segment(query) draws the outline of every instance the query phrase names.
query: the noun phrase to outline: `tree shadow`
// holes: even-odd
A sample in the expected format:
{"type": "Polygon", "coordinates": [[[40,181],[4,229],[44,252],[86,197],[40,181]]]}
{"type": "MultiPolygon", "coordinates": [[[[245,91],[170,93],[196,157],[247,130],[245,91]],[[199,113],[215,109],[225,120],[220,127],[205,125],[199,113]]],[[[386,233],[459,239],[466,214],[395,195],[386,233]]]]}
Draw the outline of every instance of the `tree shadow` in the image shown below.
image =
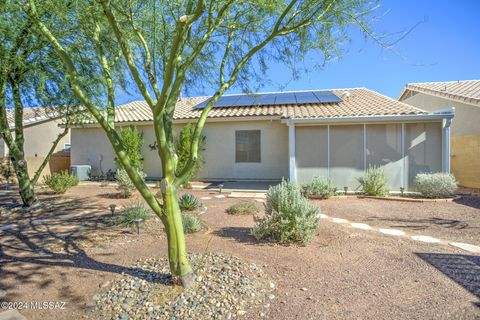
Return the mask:
{"type": "Polygon", "coordinates": [[[258,240],[250,234],[251,228],[243,227],[226,227],[213,231],[212,234],[224,238],[229,238],[241,243],[254,244],[256,245],[267,244],[268,242],[258,240]]]}
{"type": "Polygon", "coordinates": [[[454,203],[458,204],[463,205],[477,209],[480,209],[480,197],[478,196],[468,196],[464,195],[457,199],[453,200],[454,203]]]}
{"type": "Polygon", "coordinates": [[[250,233],[251,228],[241,227],[226,227],[214,231],[214,232],[211,233],[220,237],[233,239],[237,241],[237,242],[246,243],[258,243],[258,242],[250,233]]]}
{"type": "Polygon", "coordinates": [[[381,221],[391,223],[390,227],[405,228],[415,230],[424,230],[433,225],[449,229],[459,229],[459,230],[468,228],[469,224],[463,221],[458,220],[454,219],[445,219],[433,217],[431,218],[417,219],[395,218],[373,217],[369,217],[368,220],[371,221],[381,221]]]}
{"type": "MultiPolygon", "coordinates": [[[[48,287],[58,275],[57,271],[52,274],[50,267],[59,267],[69,269],[78,269],[120,274],[125,274],[151,282],[171,283],[171,276],[167,274],[154,272],[135,267],[126,267],[112,263],[102,262],[91,258],[78,242],[84,241],[88,242],[91,235],[99,231],[111,231],[118,233],[116,229],[112,230],[106,230],[106,212],[100,216],[97,211],[82,215],[69,214],[72,209],[72,203],[67,201],[51,208],[51,215],[44,214],[40,215],[33,211],[22,212],[23,217],[10,229],[0,231],[0,288],[8,290],[7,284],[3,280],[8,277],[23,283],[35,283],[39,289],[48,287]],[[62,215],[62,211],[68,213],[62,215]]],[[[84,204],[88,199],[82,201],[74,200],[76,206],[80,207],[84,211],[95,206],[84,204]]],[[[102,256],[109,256],[105,252],[102,256]]]]}
{"type": "MultiPolygon", "coordinates": [[[[419,257],[434,267],[468,291],[480,299],[480,256],[476,256],[456,254],[425,253],[414,253],[419,257]]],[[[480,303],[476,301],[475,305],[480,308],[480,303]]]]}

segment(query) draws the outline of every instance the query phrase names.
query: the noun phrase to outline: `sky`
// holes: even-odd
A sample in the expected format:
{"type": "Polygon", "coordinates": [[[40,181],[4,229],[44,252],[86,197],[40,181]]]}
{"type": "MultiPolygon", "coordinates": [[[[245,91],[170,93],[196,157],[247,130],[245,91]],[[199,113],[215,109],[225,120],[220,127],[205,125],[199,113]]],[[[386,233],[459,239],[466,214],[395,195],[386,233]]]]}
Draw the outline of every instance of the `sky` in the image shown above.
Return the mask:
{"type": "MultiPolygon", "coordinates": [[[[345,47],[341,58],[327,63],[322,70],[302,74],[299,79],[292,80],[291,74],[283,65],[272,64],[266,78],[274,83],[266,85],[261,91],[278,91],[366,87],[396,99],[407,82],[450,81],[480,79],[480,0],[385,0],[380,3],[381,7],[378,12],[383,17],[372,26],[376,32],[385,32],[391,34],[408,30],[416,26],[409,34],[394,46],[395,53],[382,48],[372,40],[366,40],[360,32],[353,30],[350,35],[352,41],[345,47]]],[[[121,93],[118,98],[119,104],[141,99],[140,95],[121,93]]],[[[227,93],[241,93],[240,88],[233,88],[227,93]]],[[[309,59],[318,61],[322,57],[312,54],[309,59]]],[[[209,95],[214,92],[204,92],[209,95]]]]}

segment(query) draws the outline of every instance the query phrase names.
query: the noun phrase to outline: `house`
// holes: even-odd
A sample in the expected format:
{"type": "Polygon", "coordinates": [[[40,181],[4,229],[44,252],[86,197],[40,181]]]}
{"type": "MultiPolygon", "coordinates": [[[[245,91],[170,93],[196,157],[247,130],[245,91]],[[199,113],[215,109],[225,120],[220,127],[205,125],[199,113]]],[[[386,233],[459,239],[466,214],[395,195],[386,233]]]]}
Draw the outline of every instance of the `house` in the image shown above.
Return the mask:
{"type": "MultiPolygon", "coordinates": [[[[206,138],[205,165],[196,177],[205,180],[272,180],[289,179],[303,183],[310,181],[314,176],[321,176],[342,189],[346,186],[352,190],[358,187],[357,177],[361,176],[370,165],[381,166],[385,171],[392,191],[402,187],[411,188],[416,174],[420,172],[448,172],[449,148],[448,121],[453,117],[452,113],[429,113],[423,110],[395,100],[365,88],[301,91],[278,93],[260,93],[252,95],[224,95],[210,112],[204,131],[206,138]]],[[[72,165],[91,165],[93,175],[115,168],[113,149],[99,125],[92,120],[71,129],[72,148],[71,155],[72,165]]],[[[144,167],[148,178],[158,178],[162,176],[160,161],[154,143],[155,139],[151,112],[145,101],[137,101],[116,107],[116,127],[134,125],[144,133],[144,167]]],[[[178,132],[185,123],[196,122],[208,97],[181,98],[177,104],[174,115],[174,130],[178,132]]]]}
{"type": "Polygon", "coordinates": [[[435,82],[415,83],[407,84],[401,93],[398,100],[428,111],[431,111],[444,108],[455,108],[455,120],[451,127],[451,170],[453,174],[458,180],[460,185],[467,187],[480,188],[480,80],[468,80],[464,81],[435,82]]]}
{"type": "MultiPolygon", "coordinates": [[[[24,136],[24,145],[25,159],[27,159],[29,175],[32,177],[47,155],[57,137],[64,129],[59,127],[63,118],[48,108],[25,108],[23,114],[24,136]]],[[[70,145],[70,133],[67,133],[59,142],[50,161],[42,172],[42,175],[69,169],[70,163],[70,157],[69,153],[70,145]]],[[[12,109],[7,109],[7,118],[13,137],[15,128],[14,113],[12,109]]],[[[7,159],[9,154],[8,148],[4,140],[0,137],[0,158],[7,159]]]]}

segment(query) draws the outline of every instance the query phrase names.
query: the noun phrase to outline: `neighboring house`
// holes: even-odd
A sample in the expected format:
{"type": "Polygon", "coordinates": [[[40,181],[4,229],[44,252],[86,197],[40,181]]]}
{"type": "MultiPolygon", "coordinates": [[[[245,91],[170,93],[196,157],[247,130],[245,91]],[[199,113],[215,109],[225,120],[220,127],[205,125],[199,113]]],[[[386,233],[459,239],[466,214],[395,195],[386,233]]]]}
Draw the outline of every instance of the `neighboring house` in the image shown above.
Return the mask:
{"type": "Polygon", "coordinates": [[[452,172],[459,182],[460,185],[467,187],[480,188],[480,80],[469,80],[465,81],[413,83],[407,84],[400,95],[398,100],[429,111],[445,108],[455,108],[455,119],[452,124],[451,129],[451,168],[452,172]]]}
{"type": "MultiPolygon", "coordinates": [[[[63,118],[45,108],[28,108],[24,110],[23,118],[24,132],[24,150],[30,175],[33,175],[45,158],[57,137],[64,129],[58,126],[63,122],[63,118]]],[[[54,151],[54,155],[42,172],[42,175],[69,169],[70,163],[70,157],[69,153],[70,145],[70,132],[59,141],[56,149],[54,151]]],[[[8,158],[8,147],[0,136],[0,157],[4,158],[8,158]]],[[[14,137],[14,112],[10,108],[7,112],[7,119],[14,137]]]]}
{"type": "MultiPolygon", "coordinates": [[[[279,180],[283,178],[305,183],[317,176],[329,179],[339,188],[346,186],[351,190],[358,187],[357,179],[371,165],[384,167],[391,189],[412,188],[415,175],[420,172],[448,171],[448,130],[442,126],[443,120],[452,118],[453,114],[428,113],[415,107],[397,101],[365,88],[317,91],[308,91],[247,95],[227,95],[221,98],[210,112],[204,131],[206,139],[205,165],[196,177],[205,180],[279,180]]],[[[101,128],[92,121],[72,128],[72,165],[92,165],[92,175],[115,169],[113,149],[101,128]]],[[[151,112],[146,102],[138,101],[119,106],[116,110],[116,127],[135,125],[143,132],[144,142],[143,152],[145,172],[149,178],[162,178],[160,160],[154,143],[155,139],[151,112]]],[[[208,97],[179,99],[174,115],[174,130],[178,133],[183,125],[197,120],[208,97]]]]}

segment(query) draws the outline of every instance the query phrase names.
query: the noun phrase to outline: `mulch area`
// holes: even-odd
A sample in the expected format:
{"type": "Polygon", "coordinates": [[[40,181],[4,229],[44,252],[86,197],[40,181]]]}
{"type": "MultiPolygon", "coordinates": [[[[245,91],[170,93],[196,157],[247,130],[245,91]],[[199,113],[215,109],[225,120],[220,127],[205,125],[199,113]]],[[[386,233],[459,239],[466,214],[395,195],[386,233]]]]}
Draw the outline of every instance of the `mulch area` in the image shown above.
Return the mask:
{"type": "MultiPolygon", "coordinates": [[[[212,200],[201,200],[209,209],[199,217],[208,227],[205,231],[187,236],[187,247],[194,253],[213,252],[237,257],[247,263],[254,263],[262,268],[275,283],[274,299],[266,307],[262,305],[248,311],[242,319],[341,319],[475,319],[480,313],[479,258],[452,247],[417,242],[349,228],[322,220],[313,241],[306,247],[286,247],[256,240],[248,234],[254,223],[253,216],[227,216],[225,209],[240,199],[228,198],[218,199],[209,191],[190,191],[198,197],[211,196],[212,200]]],[[[108,282],[116,280],[140,259],[163,258],[166,254],[166,242],[161,223],[156,219],[151,219],[143,228],[139,236],[129,229],[112,228],[102,223],[102,217],[109,215],[108,204],[115,203],[121,205],[133,200],[115,199],[115,191],[113,187],[79,186],[53,201],[51,195],[41,194],[42,202],[52,202],[37,212],[12,214],[11,209],[2,211],[1,225],[15,223],[20,226],[14,230],[0,232],[0,289],[6,290],[8,301],[66,301],[65,310],[20,310],[28,319],[96,319],[95,314],[86,312],[85,304],[108,282]]],[[[390,227],[400,228],[403,223],[422,226],[421,233],[451,239],[455,237],[473,243],[475,231],[478,239],[478,210],[474,202],[413,204],[384,202],[376,200],[359,199],[316,201],[325,214],[371,224],[380,223],[390,227]],[[430,221],[434,218],[459,221],[450,223],[451,227],[430,221]],[[408,220],[403,222],[385,220],[393,217],[408,220]],[[444,228],[448,233],[428,234],[444,228]]],[[[17,195],[1,192],[0,206],[5,207],[17,195]]]]}

